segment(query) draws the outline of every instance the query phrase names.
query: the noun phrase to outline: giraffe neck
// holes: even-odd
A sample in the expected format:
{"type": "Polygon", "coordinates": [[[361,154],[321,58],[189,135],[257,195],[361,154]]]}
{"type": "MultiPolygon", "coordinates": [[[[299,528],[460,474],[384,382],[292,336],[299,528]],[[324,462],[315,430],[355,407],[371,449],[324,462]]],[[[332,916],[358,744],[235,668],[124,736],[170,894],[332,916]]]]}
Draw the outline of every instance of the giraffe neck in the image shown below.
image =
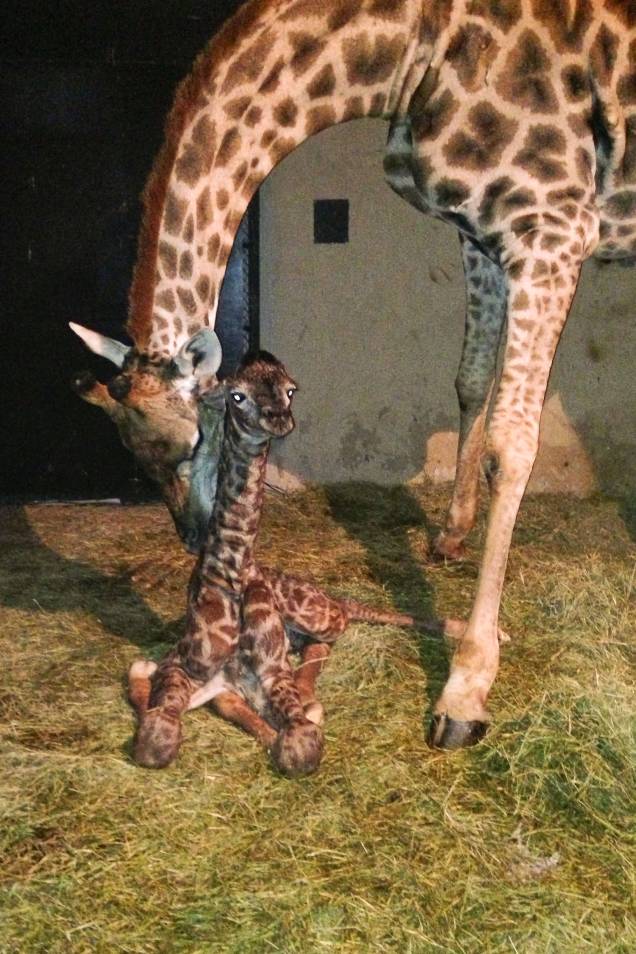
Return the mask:
{"type": "Polygon", "coordinates": [[[145,191],[146,210],[132,290],[128,331],[148,352],[171,356],[187,338],[206,324],[214,325],[220,287],[238,226],[251,197],[272,168],[299,144],[326,127],[363,116],[392,116],[415,88],[430,61],[434,18],[423,27],[422,7],[448,8],[454,0],[352,0],[252,0],[229,22],[195,64],[193,72],[181,86],[168,122],[166,142],[145,191]]]}
{"type": "Polygon", "coordinates": [[[270,441],[249,439],[237,426],[228,412],[226,419],[226,429],[221,453],[217,494],[205,544],[200,557],[200,580],[205,584],[218,585],[240,597],[252,558],[260,521],[264,491],[264,476],[270,441]]]}

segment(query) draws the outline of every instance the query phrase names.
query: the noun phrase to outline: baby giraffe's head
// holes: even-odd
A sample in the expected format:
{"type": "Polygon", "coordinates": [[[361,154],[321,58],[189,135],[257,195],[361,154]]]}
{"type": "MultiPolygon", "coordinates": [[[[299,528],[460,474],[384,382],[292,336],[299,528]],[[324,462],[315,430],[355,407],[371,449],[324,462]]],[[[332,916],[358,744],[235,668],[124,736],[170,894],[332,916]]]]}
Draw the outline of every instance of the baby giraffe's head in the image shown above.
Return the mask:
{"type": "Polygon", "coordinates": [[[246,357],[235,373],[224,382],[228,411],[233,422],[244,433],[256,439],[267,440],[273,437],[282,437],[290,433],[294,427],[291,405],[297,386],[280,361],[267,351],[259,351],[246,357]]]}

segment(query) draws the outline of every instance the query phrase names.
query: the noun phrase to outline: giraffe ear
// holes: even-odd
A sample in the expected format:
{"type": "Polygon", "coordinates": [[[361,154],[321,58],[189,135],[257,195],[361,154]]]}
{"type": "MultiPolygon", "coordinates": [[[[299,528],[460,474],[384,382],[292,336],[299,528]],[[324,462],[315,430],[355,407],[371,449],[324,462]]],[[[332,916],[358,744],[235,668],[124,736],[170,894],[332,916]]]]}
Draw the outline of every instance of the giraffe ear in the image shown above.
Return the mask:
{"type": "Polygon", "coordinates": [[[193,375],[198,378],[213,375],[218,371],[222,360],[222,351],[219,339],[214,331],[209,328],[204,328],[195,333],[189,340],[184,343],[173,359],[180,373],[184,376],[193,375]]]}
{"type": "Polygon", "coordinates": [[[73,332],[79,336],[91,351],[105,358],[115,364],[118,368],[122,368],[126,357],[130,350],[130,347],[114,339],[105,336],[70,321],[69,326],[73,332]]]}

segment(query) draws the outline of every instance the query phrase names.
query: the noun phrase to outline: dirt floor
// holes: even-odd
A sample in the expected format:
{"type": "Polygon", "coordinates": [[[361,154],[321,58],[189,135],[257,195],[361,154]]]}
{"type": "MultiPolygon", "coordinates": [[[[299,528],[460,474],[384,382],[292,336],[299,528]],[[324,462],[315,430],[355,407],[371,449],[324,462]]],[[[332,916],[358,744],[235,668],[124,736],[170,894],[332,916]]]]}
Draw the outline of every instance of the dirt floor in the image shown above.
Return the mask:
{"type": "MultiPolygon", "coordinates": [[[[183,632],[184,593],[190,567],[162,507],[38,505],[0,510],[0,601],[2,622],[0,832],[0,952],[218,952],[222,954],[356,952],[524,952],[631,952],[636,950],[634,649],[636,632],[636,506],[623,502],[534,496],[523,503],[511,553],[501,622],[513,640],[503,648],[500,674],[491,695],[492,729],[479,747],[451,755],[431,752],[423,740],[431,706],[446,677],[451,648],[440,640],[394,627],[353,625],[337,645],[319,687],[326,715],[327,754],[317,775],[292,782],[279,777],[255,742],[203,709],[186,716],[186,738],[178,762],[163,772],[142,771],[129,759],[133,720],[123,693],[124,674],[135,657],[159,657],[183,632]]],[[[414,613],[467,616],[475,584],[484,518],[471,537],[470,559],[454,566],[428,562],[428,543],[443,519],[446,490],[342,484],[287,496],[269,494],[260,545],[261,560],[314,579],[335,593],[414,613]]]]}

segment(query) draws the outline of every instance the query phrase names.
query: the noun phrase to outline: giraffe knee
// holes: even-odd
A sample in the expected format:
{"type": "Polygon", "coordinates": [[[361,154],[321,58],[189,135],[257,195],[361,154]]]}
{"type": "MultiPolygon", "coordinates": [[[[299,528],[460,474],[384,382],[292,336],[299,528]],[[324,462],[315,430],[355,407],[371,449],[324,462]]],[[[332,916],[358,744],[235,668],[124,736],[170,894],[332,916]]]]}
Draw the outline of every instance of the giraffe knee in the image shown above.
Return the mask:
{"type": "Polygon", "coordinates": [[[273,761],[278,770],[287,777],[292,778],[309,774],[317,770],[321,762],[324,746],[324,735],[321,727],[309,721],[294,724],[280,731],[271,752],[273,761]]]}
{"type": "Polygon", "coordinates": [[[133,745],[133,758],[140,765],[147,768],[162,768],[167,766],[176,758],[182,742],[182,730],[180,720],[168,719],[162,711],[158,709],[148,713],[141,721],[134,738],[133,745]]]}

